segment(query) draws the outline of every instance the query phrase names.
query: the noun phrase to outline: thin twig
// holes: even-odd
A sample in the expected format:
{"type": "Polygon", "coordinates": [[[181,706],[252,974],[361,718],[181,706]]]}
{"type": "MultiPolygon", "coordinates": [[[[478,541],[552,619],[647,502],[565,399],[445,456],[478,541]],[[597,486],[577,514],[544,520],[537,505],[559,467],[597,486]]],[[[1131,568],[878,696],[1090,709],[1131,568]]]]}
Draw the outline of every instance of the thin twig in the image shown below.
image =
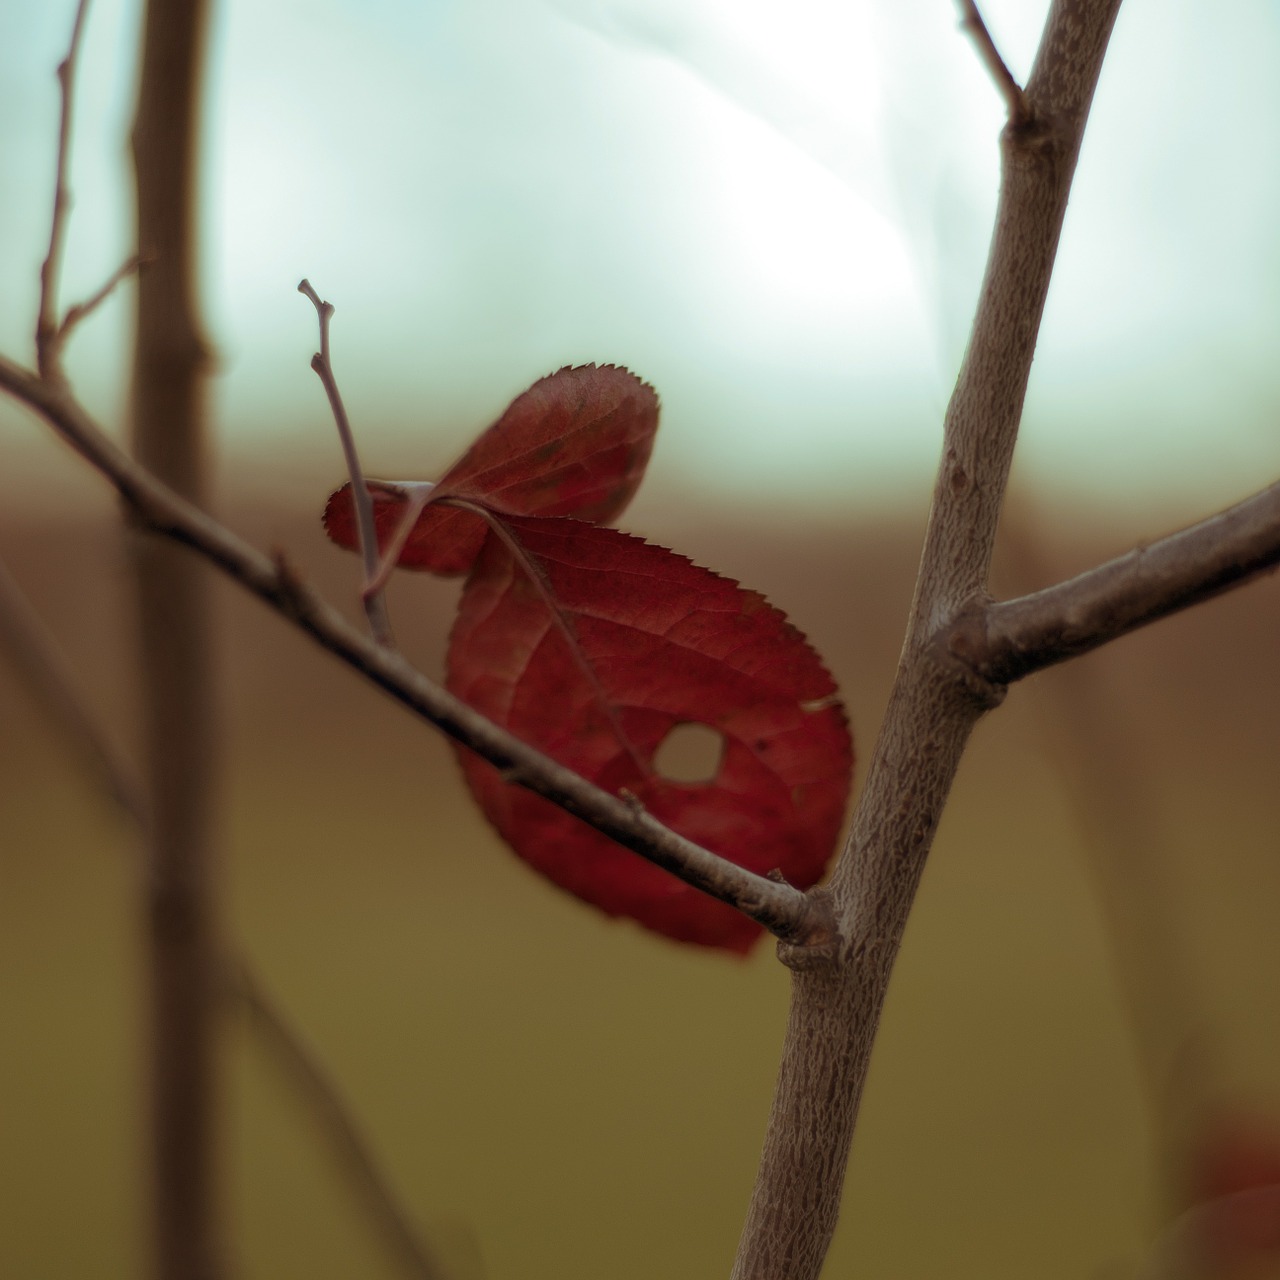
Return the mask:
{"type": "Polygon", "coordinates": [[[57,293],[65,241],[70,198],[67,180],[76,76],[76,66],[81,46],[88,0],[79,0],[67,54],[57,69],[61,101],[58,136],[54,195],[50,226],[49,248],[40,272],[40,296],[35,339],[38,369],[46,376],[55,376],[62,337],[57,319],[57,293]]]}
{"type": "Polygon", "coordinates": [[[1275,569],[1280,562],[1280,486],[1278,482],[1229,509],[1054,586],[1025,597],[968,610],[958,618],[944,639],[949,652],[989,682],[1004,685],[1058,662],[1083,654],[1127,633],[1275,569]]]}
{"type": "Polygon", "coordinates": [[[404,1207],[397,1202],[368,1142],[342,1101],[341,1091],[322,1066],[319,1058],[297,1033],[247,968],[238,964],[229,975],[231,987],[251,1017],[259,1038],[325,1131],[343,1172],[361,1193],[386,1242],[404,1272],[418,1280],[442,1280],[445,1272],[418,1236],[404,1207]]]}
{"type": "Polygon", "coordinates": [[[69,663],[5,565],[0,561],[0,646],[6,651],[26,690],[34,696],[113,801],[140,827],[146,826],[146,806],[137,774],[116,745],[102,731],[77,683],[69,663]]]}
{"type": "MultiPolygon", "coordinates": [[[[365,592],[380,591],[398,563],[399,557],[420,516],[430,501],[437,486],[434,482],[415,481],[397,483],[395,487],[398,497],[401,493],[408,498],[393,535],[381,552],[377,573],[373,580],[366,583],[365,592]]],[[[372,488],[385,488],[386,483],[375,480],[367,483],[372,500],[372,488]]]]}
{"type": "Polygon", "coordinates": [[[127,258],[97,291],[84,301],[69,307],[55,335],[59,350],[74,328],[102,305],[121,283],[153,260],[149,254],[136,253],[127,258]]]}
{"type": "Polygon", "coordinates": [[[157,479],[116,446],[65,386],[50,384],[0,355],[0,386],[43,417],[58,434],[113,484],[143,525],[191,548],[313,637],[317,642],[409,708],[499,768],[512,770],[520,785],[555,802],[612,839],[706,893],[736,908],[785,941],[806,945],[832,936],[830,908],[823,894],[806,893],[755,874],[673,832],[647,814],[635,814],[621,799],[599,788],[490,721],[412,667],[398,652],[373,642],[302,584],[283,561],[269,559],[157,479]]]}
{"type": "Polygon", "coordinates": [[[321,380],[329,401],[341,443],[349,475],[365,581],[362,598],[373,635],[380,644],[393,648],[394,642],[382,586],[387,574],[380,572],[378,546],[371,499],[365,480],[353,434],[332,367],[329,332],[331,319],[335,309],[331,303],[322,300],[306,278],[298,284],[298,291],[306,296],[316,308],[320,332],[320,351],[313,356],[311,366],[321,380]]]}
{"type": "Polygon", "coordinates": [[[1009,123],[1015,128],[1026,123],[1030,118],[1030,108],[1025,92],[1012,74],[997,48],[975,0],[959,0],[961,15],[960,27],[971,35],[979,54],[1006,103],[1009,123]]]}
{"type": "MultiPolygon", "coordinates": [[[[1113,964],[1125,1002],[1151,1110],[1155,1164],[1164,1176],[1166,1202],[1182,1207],[1186,1201],[1184,1182],[1208,1104],[1221,1080],[1205,1012],[1200,1006],[1193,967],[1171,902],[1168,869],[1173,842],[1162,809],[1150,787],[1150,760],[1126,732],[1136,718],[1121,689],[1110,686],[1102,663],[1073,663],[1043,684],[1037,706],[1041,732],[1058,765],[1061,791],[1078,816],[1083,859],[1094,880],[1113,964]]],[[[1031,513],[1007,512],[1004,527],[1005,563],[1015,585],[1049,581],[1031,513]]]]}

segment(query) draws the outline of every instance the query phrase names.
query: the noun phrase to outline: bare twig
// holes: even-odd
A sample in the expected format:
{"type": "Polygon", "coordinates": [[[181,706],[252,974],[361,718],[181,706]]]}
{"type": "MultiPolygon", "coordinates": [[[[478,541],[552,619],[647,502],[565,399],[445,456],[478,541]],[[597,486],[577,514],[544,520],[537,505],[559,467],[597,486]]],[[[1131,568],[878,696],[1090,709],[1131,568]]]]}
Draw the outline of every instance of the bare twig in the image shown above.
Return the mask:
{"type": "MultiPolygon", "coordinates": [[[[401,553],[421,514],[431,500],[431,495],[437,486],[434,482],[416,481],[398,482],[395,487],[398,494],[403,494],[407,499],[396,529],[383,550],[375,579],[365,584],[365,592],[380,591],[396,567],[401,553]]],[[[366,484],[370,491],[388,483],[374,480],[366,484]]]]}
{"type": "Polygon", "coordinates": [[[122,282],[147,265],[153,260],[149,254],[133,254],[118,268],[96,292],[83,302],[69,307],[55,336],[59,349],[76,326],[86,319],[104,303],[122,282]]]}
{"type": "Polygon", "coordinates": [[[405,1208],[395,1199],[389,1179],[382,1173],[369,1144],[342,1101],[341,1090],[330,1078],[316,1055],[303,1040],[246,967],[239,965],[228,975],[233,990],[251,1016],[257,1035],[326,1134],[344,1175],[357,1187],[387,1246],[405,1274],[419,1280],[442,1280],[445,1272],[420,1239],[405,1208]]]}
{"type": "Polygon", "coordinates": [[[0,386],[41,415],[67,443],[113,483],[142,525],[190,547],[311,635],[316,641],[412,710],[520,781],[523,786],[554,801],[606,835],[692,885],[737,908],[785,941],[812,944],[832,936],[827,899],[756,875],[678,835],[646,814],[635,814],[621,799],[603,791],[481,716],[412,667],[401,655],[369,640],[303,585],[283,562],[262,555],[139,466],[104,433],[65,386],[54,386],[0,355],[0,386]]]}
{"type": "MultiPolygon", "coordinates": [[[[1176,924],[1167,869],[1173,842],[1149,783],[1149,760],[1125,731],[1134,717],[1126,712],[1124,691],[1109,684],[1101,663],[1072,663],[1041,687],[1037,719],[1058,768],[1063,793],[1079,818],[1083,860],[1094,881],[1120,991],[1124,997],[1151,1109],[1156,1168],[1164,1175],[1167,1204],[1184,1207],[1191,1151],[1201,1136],[1205,1111],[1220,1082],[1186,944],[1176,924]]],[[[1007,512],[1002,535],[1006,564],[1016,586],[1048,580],[1032,519],[1007,512]]]]}
{"type": "Polygon", "coordinates": [[[69,164],[76,67],[81,46],[88,0],[79,0],[77,7],[67,54],[57,69],[61,97],[54,194],[50,226],[49,248],[40,273],[40,295],[35,342],[38,367],[45,376],[58,376],[58,357],[63,335],[57,320],[57,297],[70,202],[67,174],[69,164]]]}
{"type": "Polygon", "coordinates": [[[298,284],[298,291],[306,296],[316,308],[320,332],[320,351],[313,356],[311,367],[318,375],[328,397],[341,443],[351,483],[351,490],[365,579],[362,598],[373,636],[384,646],[393,647],[394,643],[383,589],[386,573],[380,571],[378,546],[371,499],[365,480],[349,419],[333,371],[330,350],[330,322],[335,309],[331,303],[322,300],[306,278],[298,284]]]}
{"type": "Polygon", "coordinates": [[[1003,603],[973,607],[957,619],[945,641],[951,653],[989,682],[1004,685],[1045,667],[1089,651],[1135,629],[1232,588],[1280,565],[1280,486],[1279,482],[1233,507],[1053,587],[1003,603]]]}
{"type": "Polygon", "coordinates": [[[975,0],[959,0],[961,15],[960,27],[971,35],[979,54],[1006,102],[1009,124],[1016,129],[1030,120],[1030,108],[1026,94],[1008,68],[997,48],[975,0]]]}
{"type": "Polygon", "coordinates": [[[106,792],[140,828],[146,825],[146,807],[135,771],[91,715],[68,662],[4,564],[0,562],[0,645],[8,654],[25,687],[47,711],[51,719],[106,792]]]}

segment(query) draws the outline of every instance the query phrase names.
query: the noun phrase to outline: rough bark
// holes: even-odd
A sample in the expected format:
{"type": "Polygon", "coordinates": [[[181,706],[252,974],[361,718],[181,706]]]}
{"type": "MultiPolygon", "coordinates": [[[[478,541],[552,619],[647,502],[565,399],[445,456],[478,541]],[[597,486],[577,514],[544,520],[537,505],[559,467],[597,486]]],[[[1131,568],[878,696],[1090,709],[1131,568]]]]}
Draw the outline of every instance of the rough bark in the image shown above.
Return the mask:
{"type": "Polygon", "coordinates": [[[1025,96],[1026,111],[1002,135],[1003,176],[994,234],[970,342],[946,416],[944,446],[908,629],[895,684],[847,845],[830,884],[840,938],[838,945],[783,954],[794,967],[792,1005],[762,1160],[733,1274],[735,1280],[816,1280],[837,1222],[843,1178],[873,1043],[894,962],[941,811],[972,726],[1003,694],[933,643],[965,606],[984,599],[990,559],[1040,324],[1083,130],[1120,0],[1058,0],[1052,6],[1025,96]]]}

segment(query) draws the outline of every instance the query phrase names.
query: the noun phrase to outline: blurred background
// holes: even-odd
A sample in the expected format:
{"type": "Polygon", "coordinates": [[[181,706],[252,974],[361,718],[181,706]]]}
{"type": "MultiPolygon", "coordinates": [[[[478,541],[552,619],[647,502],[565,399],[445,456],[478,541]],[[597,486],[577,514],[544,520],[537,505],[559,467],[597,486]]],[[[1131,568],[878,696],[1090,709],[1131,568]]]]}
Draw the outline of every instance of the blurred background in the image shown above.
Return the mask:
{"type": "MultiPolygon", "coordinates": [[[[576,0],[342,4],[231,0],[217,11],[209,85],[203,287],[215,347],[217,511],[260,546],[277,545],[355,617],[357,564],[323,542],[317,516],[342,467],[311,357],[315,313],[293,290],[304,274],[335,304],[335,363],[371,474],[431,479],[534,378],[567,362],[622,362],[655,385],[665,405],[655,460],[624,525],[765,592],[808,633],[840,679],[861,751],[869,753],[896,661],[948,395],[980,278],[994,203],[1001,104],[945,0],[781,4],[576,0]]],[[[1269,579],[1018,688],[977,734],[941,830],[889,1000],[830,1272],[893,1277],[1135,1276],[1157,1237],[1200,1119],[1270,1152],[1280,1125],[1277,748],[1280,596],[1269,579]]],[[[472,810],[445,745],[229,588],[218,588],[227,928],[339,1082],[424,1234],[470,1277],[713,1275],[727,1270],[758,1153],[785,1014],[786,980],[767,945],[746,963],[679,949],[560,897],[513,860],[472,810]]],[[[1280,177],[1268,150],[1280,109],[1280,15],[1264,0],[1217,8],[1128,0],[1095,104],[1039,348],[997,574],[1001,592],[1040,586],[1239,499],[1277,476],[1280,396],[1280,177]]],[[[144,1254],[137,870],[132,835],[6,665],[0,668],[0,1091],[0,1271],[13,1275],[138,1274],[144,1254]]],[[[0,555],[68,654],[91,709],[127,749],[134,735],[127,564],[111,495],[30,416],[0,402],[0,555]]],[[[300,1102],[243,1020],[228,1019],[227,1216],[242,1275],[397,1275],[300,1102]]],[[[27,357],[52,184],[57,84],[72,6],[9,6],[0,48],[0,349],[27,357]]],[[[87,296],[131,250],[126,144],[139,16],[131,0],[96,0],[89,19],[71,176],[76,197],[63,301],[87,296]]],[[[69,367],[86,402],[113,428],[123,423],[131,300],[126,288],[75,338],[69,367]]],[[[457,586],[401,576],[390,599],[406,650],[437,671],[457,586]]],[[[1027,75],[1044,9],[1003,0],[983,8],[1015,76],[1027,75]]]]}

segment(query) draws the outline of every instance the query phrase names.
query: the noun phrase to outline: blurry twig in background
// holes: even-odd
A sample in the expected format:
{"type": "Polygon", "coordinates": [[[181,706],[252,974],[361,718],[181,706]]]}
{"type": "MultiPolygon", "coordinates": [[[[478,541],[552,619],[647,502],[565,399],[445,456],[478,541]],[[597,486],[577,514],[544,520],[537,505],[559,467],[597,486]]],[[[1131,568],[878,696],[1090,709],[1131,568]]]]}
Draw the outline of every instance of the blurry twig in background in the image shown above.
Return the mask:
{"type": "MultiPolygon", "coordinates": [[[[1119,986],[1128,1009],[1136,1050],[1152,1109],[1167,1204],[1176,1212],[1185,1207],[1184,1182],[1191,1143],[1210,1093],[1211,1062],[1206,1019],[1197,1005],[1192,977],[1170,898],[1168,861],[1171,846],[1136,745],[1124,741],[1124,700],[1110,689],[1098,664],[1075,663],[1039,686],[1042,712],[1040,731],[1060,767],[1064,793],[1079,819],[1086,862],[1096,890],[1119,986]]],[[[1020,591],[1054,578],[1032,517],[1026,509],[1008,511],[1003,546],[1007,579],[1020,591]]]]}
{"type": "MultiPolygon", "coordinates": [[[[1280,1150],[1260,1118],[1231,1100],[1207,1013],[1197,998],[1193,971],[1171,893],[1170,866],[1175,845],[1152,792],[1141,746],[1126,741],[1123,697],[1110,687],[1100,665],[1075,663],[1041,684],[1042,734],[1061,767],[1064,793],[1079,817],[1087,866],[1094,884],[1119,987],[1130,1017],[1136,1056],[1146,1084],[1167,1219],[1143,1280],[1197,1280],[1263,1274],[1255,1268],[1274,1266],[1280,1245],[1280,1150]]],[[[1015,507],[1007,511],[1003,546],[1007,575],[1020,590],[1055,579],[1032,515],[1015,507]]]]}
{"type": "Polygon", "coordinates": [[[70,666],[4,563],[0,561],[0,652],[7,654],[23,687],[32,695],[102,789],[141,828],[147,824],[146,806],[136,772],[90,712],[70,666]]]}
{"type": "MultiPolygon", "coordinates": [[[[376,1227],[404,1274],[416,1280],[442,1280],[446,1273],[419,1237],[377,1162],[369,1142],[332,1079],[245,959],[227,952],[222,990],[249,1011],[252,1030],[301,1098],[333,1152],[338,1169],[360,1195],[376,1227]]],[[[134,769],[89,710],[70,665],[4,563],[0,561],[0,653],[7,654],[21,682],[100,787],[140,830],[148,825],[147,807],[134,769]]]]}
{"type": "Polygon", "coordinates": [[[326,1137],[342,1173],[364,1201],[367,1212],[403,1273],[418,1280],[444,1280],[446,1270],[423,1244],[375,1160],[370,1145],[355,1122],[338,1089],[317,1057],[287,1021],[245,964],[231,964],[228,974],[230,988],[248,1012],[256,1035],[326,1137]]]}

